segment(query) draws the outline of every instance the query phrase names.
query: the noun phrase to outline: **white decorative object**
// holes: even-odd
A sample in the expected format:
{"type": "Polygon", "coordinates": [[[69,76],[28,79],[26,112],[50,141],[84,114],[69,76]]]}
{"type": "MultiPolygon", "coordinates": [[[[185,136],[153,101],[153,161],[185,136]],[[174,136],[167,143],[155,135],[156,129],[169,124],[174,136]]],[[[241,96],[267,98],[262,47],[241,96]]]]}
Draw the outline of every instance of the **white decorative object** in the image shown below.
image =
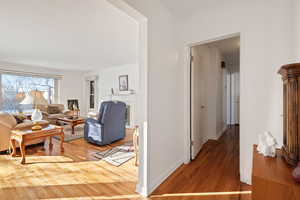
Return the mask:
{"type": "Polygon", "coordinates": [[[277,143],[275,138],[272,136],[270,132],[265,132],[264,134],[260,134],[259,137],[259,141],[258,145],[257,150],[259,153],[265,155],[263,156],[274,157],[276,156],[276,147],[277,143]]]}
{"type": "Polygon", "coordinates": [[[46,99],[44,98],[43,93],[43,92],[37,90],[33,90],[28,93],[20,104],[29,105],[34,105],[35,108],[33,112],[31,117],[32,119],[32,121],[36,122],[41,121],[43,116],[42,115],[41,111],[37,108],[37,105],[47,105],[48,103],[46,99]]]}
{"type": "Polygon", "coordinates": [[[38,109],[34,109],[34,110],[31,117],[32,121],[36,122],[41,121],[43,117],[41,111],[38,109]]]}

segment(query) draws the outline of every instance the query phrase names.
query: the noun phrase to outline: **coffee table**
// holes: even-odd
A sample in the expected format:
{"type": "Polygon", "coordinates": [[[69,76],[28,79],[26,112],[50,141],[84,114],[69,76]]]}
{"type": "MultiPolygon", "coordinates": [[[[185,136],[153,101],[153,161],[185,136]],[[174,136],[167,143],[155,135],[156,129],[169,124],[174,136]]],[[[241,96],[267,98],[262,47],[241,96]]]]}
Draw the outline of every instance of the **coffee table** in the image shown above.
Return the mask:
{"type": "Polygon", "coordinates": [[[74,127],[78,125],[83,124],[85,123],[85,119],[83,117],[73,118],[70,119],[66,117],[62,118],[58,118],[58,122],[63,122],[71,125],[72,131],[73,136],[75,134],[74,127]]]}
{"type": "Polygon", "coordinates": [[[62,153],[64,150],[63,146],[64,136],[63,127],[58,126],[54,125],[47,125],[42,128],[42,130],[34,131],[31,130],[31,127],[16,130],[12,130],[11,133],[10,141],[12,149],[13,150],[11,156],[14,157],[16,156],[16,142],[18,142],[20,146],[21,154],[22,158],[21,160],[21,164],[25,164],[25,155],[26,157],[25,147],[26,143],[27,143],[33,140],[50,137],[49,147],[52,148],[53,144],[52,143],[52,136],[59,135],[60,135],[61,139],[61,143],[60,146],[62,153]]]}

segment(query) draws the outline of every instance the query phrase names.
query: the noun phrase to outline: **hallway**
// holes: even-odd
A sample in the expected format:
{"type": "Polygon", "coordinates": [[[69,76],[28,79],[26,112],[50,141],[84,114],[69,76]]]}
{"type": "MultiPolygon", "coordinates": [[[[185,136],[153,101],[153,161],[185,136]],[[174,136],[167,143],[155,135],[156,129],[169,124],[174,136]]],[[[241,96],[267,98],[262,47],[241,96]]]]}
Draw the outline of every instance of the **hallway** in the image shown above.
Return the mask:
{"type": "Polygon", "coordinates": [[[222,135],[218,141],[211,140],[206,143],[197,157],[194,161],[187,165],[183,165],[174,173],[155,191],[151,197],[151,199],[174,199],[178,200],[180,199],[215,200],[251,200],[251,186],[240,183],[239,178],[239,126],[232,126],[222,135]]]}

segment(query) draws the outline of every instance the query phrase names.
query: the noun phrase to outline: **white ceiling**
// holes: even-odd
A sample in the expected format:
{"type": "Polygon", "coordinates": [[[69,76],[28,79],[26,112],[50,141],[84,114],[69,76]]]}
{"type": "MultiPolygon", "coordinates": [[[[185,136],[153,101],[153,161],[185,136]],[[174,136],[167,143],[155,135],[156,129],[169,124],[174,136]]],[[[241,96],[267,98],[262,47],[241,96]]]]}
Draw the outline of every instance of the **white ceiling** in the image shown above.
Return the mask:
{"type": "Polygon", "coordinates": [[[0,61],[4,61],[14,63],[42,66],[49,68],[56,68],[72,70],[94,70],[99,68],[106,67],[137,63],[138,47],[138,25],[136,21],[104,0],[63,0],[28,0],[24,1],[16,0],[0,0],[0,61]]]}

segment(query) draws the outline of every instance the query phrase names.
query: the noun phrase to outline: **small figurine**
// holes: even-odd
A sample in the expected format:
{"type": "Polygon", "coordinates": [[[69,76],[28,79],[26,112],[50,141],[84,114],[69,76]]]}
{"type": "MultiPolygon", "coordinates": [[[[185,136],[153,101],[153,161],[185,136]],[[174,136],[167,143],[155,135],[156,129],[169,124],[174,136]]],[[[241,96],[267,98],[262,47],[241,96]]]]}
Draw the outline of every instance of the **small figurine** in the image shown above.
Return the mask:
{"type": "Polygon", "coordinates": [[[293,171],[293,174],[292,174],[295,181],[299,183],[300,183],[300,162],[297,167],[297,169],[296,167],[293,171]]]}
{"type": "Polygon", "coordinates": [[[276,147],[277,143],[275,138],[268,132],[263,133],[265,134],[260,134],[259,137],[259,141],[258,145],[257,150],[260,154],[262,154],[267,157],[275,157],[276,155],[276,147]]]}

